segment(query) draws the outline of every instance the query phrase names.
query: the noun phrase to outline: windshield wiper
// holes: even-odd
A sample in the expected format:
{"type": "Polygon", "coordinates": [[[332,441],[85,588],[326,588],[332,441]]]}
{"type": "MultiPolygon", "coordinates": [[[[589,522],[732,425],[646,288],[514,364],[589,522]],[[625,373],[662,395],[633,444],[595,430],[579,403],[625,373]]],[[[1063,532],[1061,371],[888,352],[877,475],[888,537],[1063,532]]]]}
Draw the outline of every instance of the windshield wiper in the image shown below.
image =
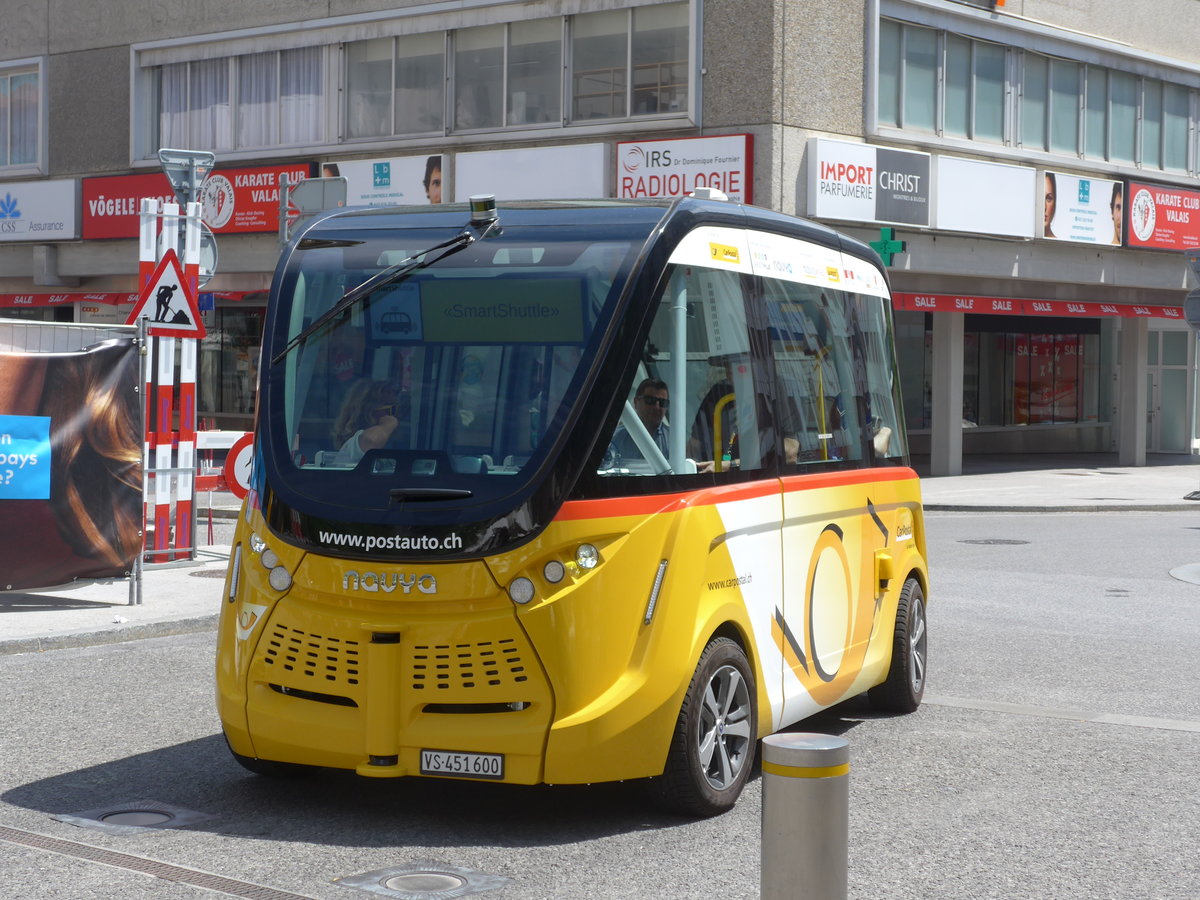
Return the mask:
{"type": "Polygon", "coordinates": [[[396,283],[418,269],[426,267],[462,249],[486,235],[486,230],[477,238],[469,232],[465,231],[448,240],[433,246],[377,273],[348,291],[331,307],[318,317],[291,340],[285,346],[271,361],[272,366],[276,365],[294,348],[308,339],[311,335],[360,299],[385,286],[396,283]],[[436,256],[429,256],[440,250],[444,251],[436,256]]]}
{"type": "Polygon", "coordinates": [[[434,501],[469,498],[473,496],[473,491],[467,489],[451,488],[419,487],[403,487],[390,489],[389,494],[393,501],[415,500],[422,501],[434,501]]]}

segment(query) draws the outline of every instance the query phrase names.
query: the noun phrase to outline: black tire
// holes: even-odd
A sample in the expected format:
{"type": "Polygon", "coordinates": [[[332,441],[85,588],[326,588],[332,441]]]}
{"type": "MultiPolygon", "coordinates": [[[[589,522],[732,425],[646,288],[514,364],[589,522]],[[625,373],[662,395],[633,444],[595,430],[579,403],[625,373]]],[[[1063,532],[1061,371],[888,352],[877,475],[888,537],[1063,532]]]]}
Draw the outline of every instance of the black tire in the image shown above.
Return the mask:
{"type": "Polygon", "coordinates": [[[868,695],[872,704],[881,711],[900,713],[911,713],[919,707],[925,690],[927,662],[927,633],[923,590],[915,579],[908,579],[901,590],[895,623],[891,664],[885,681],[869,690],[868,695]]]}
{"type": "Polygon", "coordinates": [[[692,816],[707,817],[726,812],[734,806],[751,772],[757,744],[757,696],[753,673],[742,649],[731,639],[719,637],[712,640],[705,649],[686,693],[669,750],[663,774],[650,781],[652,799],[664,810],[692,816]]]}
{"type": "Polygon", "coordinates": [[[314,767],[299,764],[274,761],[244,756],[234,751],[226,735],[225,740],[230,753],[238,764],[250,772],[260,776],[271,778],[294,778],[308,775],[315,771],[314,767]]]}

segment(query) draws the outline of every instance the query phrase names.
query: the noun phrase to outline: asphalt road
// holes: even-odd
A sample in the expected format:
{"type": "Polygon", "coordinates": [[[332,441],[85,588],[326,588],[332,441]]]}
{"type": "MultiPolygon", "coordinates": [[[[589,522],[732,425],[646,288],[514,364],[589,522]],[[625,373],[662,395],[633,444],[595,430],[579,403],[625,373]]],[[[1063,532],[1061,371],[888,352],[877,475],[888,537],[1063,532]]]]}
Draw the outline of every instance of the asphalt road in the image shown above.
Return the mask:
{"type": "MultiPolygon", "coordinates": [[[[1200,562],[1200,519],[1188,513],[1029,514],[930,513],[927,518],[933,579],[929,610],[931,674],[926,704],[911,717],[878,717],[858,698],[795,729],[843,733],[851,748],[850,896],[854,898],[1194,898],[1200,895],[1200,866],[1193,848],[1200,824],[1194,769],[1200,752],[1199,586],[1171,578],[1170,569],[1200,562]]],[[[335,773],[286,782],[261,779],[240,770],[225,750],[212,705],[213,634],[201,633],[97,647],[3,657],[0,744],[0,892],[30,898],[208,898],[221,895],[350,899],[369,894],[341,883],[359,874],[423,863],[468,877],[508,879],[473,896],[497,900],[758,897],[760,779],[755,777],[733,813],[703,822],[664,816],[647,807],[638,785],[556,788],[427,781],[370,781],[335,773]],[[71,824],[73,818],[103,810],[169,810],[184,826],[136,831],[71,824]]]]}

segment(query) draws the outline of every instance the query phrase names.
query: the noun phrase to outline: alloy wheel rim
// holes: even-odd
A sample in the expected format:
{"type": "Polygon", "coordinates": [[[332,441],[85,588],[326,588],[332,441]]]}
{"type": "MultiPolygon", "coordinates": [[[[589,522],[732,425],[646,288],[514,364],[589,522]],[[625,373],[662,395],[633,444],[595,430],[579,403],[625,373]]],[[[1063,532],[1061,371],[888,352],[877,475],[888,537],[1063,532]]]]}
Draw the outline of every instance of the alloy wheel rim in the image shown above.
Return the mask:
{"type": "Polygon", "coordinates": [[[724,665],[714,672],[705,689],[702,699],[697,731],[699,760],[708,784],[716,790],[724,790],[735,784],[746,764],[752,739],[750,732],[751,714],[749,686],[738,669],[730,665],[724,665]]]}
{"type": "Polygon", "coordinates": [[[926,666],[927,640],[927,635],[924,608],[923,602],[918,598],[914,598],[913,603],[909,639],[909,674],[911,686],[914,693],[919,693],[922,689],[924,683],[926,666]]]}

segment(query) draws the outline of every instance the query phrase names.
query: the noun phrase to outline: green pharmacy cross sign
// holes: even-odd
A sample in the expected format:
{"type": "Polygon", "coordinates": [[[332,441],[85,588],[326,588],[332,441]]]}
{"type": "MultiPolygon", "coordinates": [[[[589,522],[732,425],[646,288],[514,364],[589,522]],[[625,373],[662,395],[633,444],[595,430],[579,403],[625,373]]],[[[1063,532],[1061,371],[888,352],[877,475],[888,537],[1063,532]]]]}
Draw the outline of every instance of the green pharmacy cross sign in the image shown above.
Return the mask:
{"type": "Polygon", "coordinates": [[[895,239],[895,228],[880,228],[880,240],[868,243],[879,255],[885,266],[891,266],[894,254],[906,252],[906,241],[895,239]]]}

